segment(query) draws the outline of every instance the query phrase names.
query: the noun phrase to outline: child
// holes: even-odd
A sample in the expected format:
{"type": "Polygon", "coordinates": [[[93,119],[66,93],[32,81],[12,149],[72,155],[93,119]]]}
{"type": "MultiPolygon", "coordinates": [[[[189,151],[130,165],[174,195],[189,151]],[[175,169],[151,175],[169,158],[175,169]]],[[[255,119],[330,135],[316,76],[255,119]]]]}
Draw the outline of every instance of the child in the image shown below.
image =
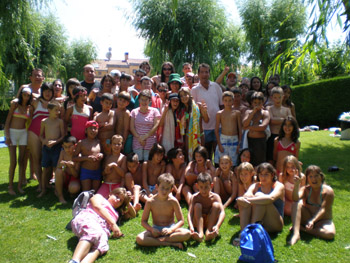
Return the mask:
{"type": "Polygon", "coordinates": [[[208,152],[205,147],[201,146],[198,146],[194,151],[192,156],[193,160],[187,166],[185,172],[185,180],[186,184],[183,187],[183,194],[188,205],[190,204],[192,193],[198,192],[198,189],[196,185],[197,177],[199,173],[204,172],[209,173],[213,178],[215,174],[215,169],[212,163],[208,158],[208,152]]]}
{"type": "MultiPolygon", "coordinates": [[[[242,98],[242,90],[239,88],[234,88],[232,91],[233,95],[234,93],[233,106],[233,110],[237,110],[240,111],[242,117],[243,115],[244,117],[245,112],[247,109],[247,108],[244,104],[242,98]]],[[[247,90],[249,89],[248,87],[247,90]]]]}
{"type": "Polygon", "coordinates": [[[292,115],[296,120],[296,115],[295,106],[293,102],[291,101],[291,97],[292,89],[287,85],[283,85],[282,87],[284,94],[282,105],[286,107],[290,108],[292,115]]]}
{"type": "Polygon", "coordinates": [[[17,99],[11,101],[11,106],[6,119],[5,126],[5,134],[6,140],[5,142],[8,147],[9,151],[10,158],[9,175],[9,180],[8,193],[11,195],[16,195],[16,194],[13,188],[13,183],[16,166],[16,158],[17,144],[19,149],[18,163],[19,167],[19,175],[18,186],[17,186],[19,193],[23,194],[22,183],[26,183],[25,170],[25,154],[27,142],[27,133],[26,124],[28,120],[32,115],[33,109],[31,105],[32,97],[32,92],[30,88],[26,87],[21,90],[17,99]]]}
{"type": "Polygon", "coordinates": [[[110,236],[110,231],[113,231],[113,237],[121,237],[123,235],[116,223],[118,221],[119,215],[115,209],[120,208],[125,209],[129,202],[129,198],[126,193],[125,189],[117,188],[112,191],[107,200],[102,196],[98,194],[94,195],[89,201],[87,207],[80,212],[71,222],[73,233],[80,239],[75,249],[72,259],[68,263],[87,262],[94,262],[97,258],[99,256],[105,253],[109,250],[108,239],[110,236]]]}
{"type": "MultiPolygon", "coordinates": [[[[127,172],[125,175],[125,183],[127,190],[131,192],[132,194],[134,206],[135,210],[138,211],[142,208],[139,202],[140,197],[140,193],[142,182],[142,167],[139,162],[138,156],[137,154],[132,152],[132,153],[128,154],[126,159],[127,167],[127,172]]],[[[144,197],[141,201],[145,201],[144,197]]]]}
{"type": "Polygon", "coordinates": [[[123,136],[123,151],[126,155],[132,152],[132,136],[129,132],[130,118],[130,113],[128,109],[127,111],[127,108],[131,100],[131,98],[130,94],[126,91],[120,91],[117,97],[117,109],[113,110],[115,111],[114,115],[115,121],[114,119],[115,127],[115,133],[120,135],[123,136]]]}
{"type": "Polygon", "coordinates": [[[183,152],[181,148],[173,148],[168,151],[167,156],[169,162],[166,167],[166,173],[168,173],[172,174],[175,180],[175,183],[173,189],[173,193],[175,193],[175,196],[178,201],[182,200],[181,199],[181,195],[184,183],[185,183],[185,172],[186,168],[185,159],[183,152]]]}
{"type": "Polygon", "coordinates": [[[73,136],[65,136],[63,140],[63,150],[61,150],[59,158],[57,163],[57,167],[55,171],[55,192],[58,197],[60,203],[65,204],[67,203],[64,198],[63,193],[63,187],[67,188],[69,193],[72,195],[79,193],[80,189],[80,185],[79,174],[80,164],[76,162],[73,162],[73,158],[76,145],[76,138],[73,136]]]}
{"type": "Polygon", "coordinates": [[[280,87],[274,87],[271,92],[272,99],[274,104],[268,108],[268,109],[270,116],[270,125],[271,135],[267,141],[267,155],[266,157],[267,161],[273,164],[273,159],[274,139],[278,136],[281,126],[281,125],[285,118],[292,115],[291,114],[290,109],[283,106],[282,107],[283,91],[280,87]]]}
{"type": "Polygon", "coordinates": [[[112,155],[105,158],[104,165],[105,166],[104,173],[104,182],[100,187],[97,193],[107,198],[110,193],[114,189],[120,187],[124,187],[124,178],[126,170],[126,158],[121,152],[123,143],[123,139],[121,135],[113,135],[111,142],[111,147],[112,155]]]}
{"type": "Polygon", "coordinates": [[[81,167],[80,178],[82,185],[82,191],[87,191],[93,189],[97,191],[100,185],[100,182],[102,178],[101,171],[101,162],[103,158],[103,154],[101,152],[101,146],[99,141],[96,137],[98,133],[98,129],[99,127],[97,121],[88,121],[85,125],[86,135],[87,133],[87,138],[82,140],[78,142],[76,149],[75,155],[76,157],[72,160],[75,162],[81,162],[81,167]]]}
{"type": "Polygon", "coordinates": [[[146,191],[146,195],[149,197],[157,193],[156,185],[158,177],[165,172],[166,164],[164,160],[163,160],[165,152],[164,148],[162,145],[155,143],[151,149],[149,155],[149,161],[144,162],[142,166],[142,183],[143,189],[147,190],[146,191]]]}
{"type": "Polygon", "coordinates": [[[292,117],[290,116],[283,120],[279,133],[279,137],[275,138],[274,145],[274,160],[276,163],[276,167],[278,174],[282,171],[282,167],[284,158],[289,155],[294,155],[298,160],[300,145],[300,141],[298,140],[299,136],[299,129],[297,121],[292,117]]]}
{"type": "Polygon", "coordinates": [[[213,178],[214,186],[214,192],[218,194],[225,203],[224,204],[224,209],[226,209],[235,199],[237,195],[238,185],[236,176],[234,174],[231,169],[232,167],[232,161],[229,155],[222,155],[220,158],[219,162],[219,166],[216,170],[215,177],[213,178]]]}
{"type": "Polygon", "coordinates": [[[273,94],[272,95],[272,90],[274,87],[278,87],[278,84],[275,82],[271,82],[270,80],[266,86],[265,93],[266,99],[264,105],[265,109],[266,108],[270,106],[274,105],[273,94]]]}
{"type": "Polygon", "coordinates": [[[264,96],[262,92],[254,92],[251,98],[252,109],[246,111],[245,116],[243,119],[243,128],[249,130],[247,135],[248,139],[248,143],[249,149],[251,153],[251,162],[254,167],[266,161],[266,135],[265,131],[270,121],[269,112],[263,109],[264,96]]]}
{"type": "Polygon", "coordinates": [[[211,189],[213,185],[211,176],[209,173],[203,172],[198,175],[197,182],[197,186],[200,191],[192,196],[189,208],[188,217],[188,223],[192,238],[199,242],[202,242],[204,237],[204,230],[205,232],[205,240],[208,241],[213,239],[219,235],[219,229],[225,218],[225,213],[220,196],[212,192],[211,189]],[[196,228],[197,232],[194,232],[196,228]]]}
{"type": "Polygon", "coordinates": [[[85,88],[81,86],[77,86],[79,87],[74,88],[73,92],[74,100],[75,104],[71,107],[67,109],[65,117],[66,126],[71,125],[71,135],[75,137],[78,141],[86,138],[84,129],[86,122],[92,119],[92,107],[85,104],[87,100],[87,92],[85,88]]]}
{"type": "Polygon", "coordinates": [[[65,99],[63,106],[64,104],[64,109],[66,110],[70,107],[74,105],[74,98],[73,91],[76,87],[80,86],[80,82],[75,78],[70,78],[66,83],[66,91],[67,95],[66,100],[65,99]]]}
{"type": "Polygon", "coordinates": [[[238,166],[237,170],[238,178],[238,193],[237,197],[240,197],[244,195],[250,186],[251,185],[256,182],[255,174],[255,170],[253,166],[248,162],[243,162],[238,166]]]}
{"type": "Polygon", "coordinates": [[[236,164],[237,160],[237,156],[239,151],[239,145],[241,140],[242,132],[242,126],[241,115],[240,111],[234,110],[232,109],[234,97],[233,93],[229,91],[225,91],[222,96],[222,100],[224,105],[224,109],[217,112],[216,116],[215,137],[216,135],[217,144],[214,162],[218,165],[219,160],[222,155],[226,154],[230,156],[233,163],[236,164]],[[218,132],[221,126],[221,133],[218,132]]]}
{"type": "Polygon", "coordinates": [[[166,173],[159,176],[157,180],[158,193],[150,198],[146,203],[141,221],[142,226],[147,230],[138,235],[136,239],[137,244],[141,246],[174,246],[183,249],[183,245],[182,242],[187,241],[190,237],[190,233],[187,229],[181,228],[184,223],[184,218],[178,201],[170,194],[174,184],[174,179],[171,174],[166,173]],[[149,225],[148,221],[150,213],[152,214],[153,228],[149,225]],[[178,220],[176,224],[174,220],[174,214],[178,220]]]}
{"type": "Polygon", "coordinates": [[[284,214],[288,216],[291,216],[293,201],[292,195],[294,187],[294,177],[297,176],[301,178],[301,182],[300,186],[304,186],[305,184],[306,179],[305,175],[301,172],[301,167],[299,163],[297,158],[291,155],[284,157],[282,172],[279,175],[279,181],[284,184],[285,188],[285,199],[284,214]]]}
{"type": "Polygon", "coordinates": [[[94,119],[99,125],[98,140],[99,138],[102,148],[102,152],[105,154],[103,155],[107,155],[111,154],[111,138],[114,134],[114,128],[115,124],[114,119],[114,114],[115,112],[111,110],[113,103],[113,95],[109,93],[104,93],[101,97],[102,112],[98,113],[94,118],[94,119]]]}
{"type": "Polygon", "coordinates": [[[60,112],[60,105],[57,101],[52,101],[48,103],[49,117],[44,119],[41,121],[40,138],[41,142],[43,146],[42,151],[42,165],[43,169],[42,178],[42,190],[38,197],[42,197],[45,193],[48,186],[49,180],[51,179],[53,170],[55,170],[60,155],[61,147],[61,143],[63,140],[65,134],[64,129],[64,124],[63,120],[59,118],[60,112]]]}

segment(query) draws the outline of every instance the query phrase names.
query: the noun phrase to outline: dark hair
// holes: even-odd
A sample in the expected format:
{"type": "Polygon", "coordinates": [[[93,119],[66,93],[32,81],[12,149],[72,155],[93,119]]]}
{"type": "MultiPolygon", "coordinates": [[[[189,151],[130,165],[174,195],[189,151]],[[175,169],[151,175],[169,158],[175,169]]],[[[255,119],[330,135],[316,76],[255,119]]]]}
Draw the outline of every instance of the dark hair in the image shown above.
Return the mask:
{"type": "Polygon", "coordinates": [[[285,137],[285,133],[283,129],[283,126],[287,123],[285,122],[290,121],[293,126],[293,129],[291,137],[292,141],[295,143],[297,142],[300,135],[299,127],[297,122],[295,118],[291,116],[287,116],[283,121],[281,125],[281,127],[279,133],[278,140],[280,140],[285,137]]]}
{"type": "Polygon", "coordinates": [[[115,85],[116,85],[116,82],[112,76],[113,75],[107,74],[105,74],[101,80],[101,84],[102,86],[107,78],[110,80],[111,80],[112,84],[115,85]]]}
{"type": "Polygon", "coordinates": [[[250,152],[249,148],[243,148],[239,153],[237,161],[237,166],[239,166],[242,162],[241,161],[241,157],[244,152],[247,151],[251,154],[251,150],[250,152]]]}
{"type": "Polygon", "coordinates": [[[206,172],[203,172],[199,174],[197,178],[197,182],[201,182],[204,183],[208,182],[212,183],[212,178],[210,174],[206,172]]]}
{"type": "MultiPolygon", "coordinates": [[[[290,107],[292,106],[291,96],[286,100],[285,101],[286,105],[290,107]]],[[[281,87],[285,93],[285,90],[289,89],[290,91],[291,92],[292,92],[292,88],[291,90],[290,86],[286,85],[285,85],[281,86],[281,87]]]]}
{"type": "Polygon", "coordinates": [[[149,153],[149,160],[152,160],[154,155],[157,154],[163,154],[163,155],[165,154],[165,150],[163,146],[157,143],[154,143],[149,153]]]}
{"type": "Polygon", "coordinates": [[[176,159],[178,154],[181,152],[181,153],[183,152],[181,148],[174,148],[170,149],[167,153],[167,156],[169,163],[173,163],[173,159],[176,159]]]}
{"type": "Polygon", "coordinates": [[[264,94],[261,92],[254,92],[251,97],[251,103],[252,101],[258,99],[256,100],[264,101],[264,94]]]}
{"type": "Polygon", "coordinates": [[[193,160],[195,160],[195,154],[198,153],[206,160],[207,160],[209,155],[207,149],[204,147],[200,145],[198,146],[197,146],[193,152],[193,160]]]}
{"type": "Polygon", "coordinates": [[[44,77],[44,71],[40,68],[35,68],[33,69],[32,69],[30,77],[31,76],[32,76],[35,71],[40,72],[41,72],[44,77]]]}
{"type": "Polygon", "coordinates": [[[224,93],[223,91],[222,98],[223,100],[225,97],[229,97],[233,99],[234,99],[234,95],[233,92],[229,91],[225,91],[224,93]]]}
{"type": "Polygon", "coordinates": [[[192,68],[192,66],[189,62],[185,62],[184,64],[183,62],[182,68],[183,68],[188,65],[192,68]]]}
{"type": "Polygon", "coordinates": [[[202,67],[205,68],[209,69],[209,74],[210,72],[210,66],[209,65],[205,63],[201,63],[198,67],[198,73],[197,74],[201,73],[200,72],[200,70],[202,67]]]}
{"type": "Polygon", "coordinates": [[[265,170],[266,170],[273,175],[272,181],[275,182],[277,181],[277,177],[275,168],[269,163],[265,162],[258,165],[257,170],[258,179],[260,182],[260,180],[259,176],[262,171],[265,170]]]}
{"type": "Polygon", "coordinates": [[[165,82],[161,82],[157,85],[158,86],[156,87],[158,91],[160,87],[166,88],[168,91],[169,88],[167,83],[165,82]]]}
{"type": "Polygon", "coordinates": [[[268,87],[271,83],[273,86],[273,87],[277,87],[279,85],[277,83],[273,81],[270,81],[266,84],[265,89],[265,96],[268,96],[266,97],[270,96],[268,87]]]}
{"type": "Polygon", "coordinates": [[[50,110],[54,109],[56,107],[60,107],[60,104],[56,101],[50,101],[48,104],[47,109],[50,110]]]}
{"type": "Polygon", "coordinates": [[[130,81],[131,80],[131,76],[129,74],[123,73],[122,72],[120,79],[121,80],[122,79],[126,79],[130,81]]]}
{"type": "Polygon", "coordinates": [[[150,101],[152,98],[151,91],[148,89],[144,89],[146,90],[143,90],[139,93],[138,98],[140,99],[141,96],[147,97],[150,101]]]}
{"type": "Polygon", "coordinates": [[[250,87],[251,90],[253,90],[253,81],[254,79],[258,79],[260,82],[260,89],[259,87],[258,91],[261,92],[263,91],[262,86],[263,88],[263,84],[260,78],[256,76],[255,76],[251,78],[250,87]]]}
{"type": "Polygon", "coordinates": [[[308,175],[312,172],[316,172],[314,173],[320,174],[320,175],[322,179],[322,183],[324,183],[325,179],[325,176],[320,167],[315,165],[310,165],[306,168],[305,173],[306,177],[306,181],[307,183],[308,175]]]}
{"type": "MultiPolygon", "coordinates": [[[[241,94],[242,96],[242,90],[239,88],[234,88],[232,91],[233,94],[241,94]]],[[[242,84],[239,86],[244,85],[248,86],[246,84],[242,84]]]]}
{"type": "Polygon", "coordinates": [[[45,82],[41,85],[40,90],[41,93],[40,98],[44,99],[43,95],[44,91],[49,90],[52,92],[52,95],[50,99],[48,100],[50,100],[54,97],[54,93],[53,86],[50,84],[46,82],[45,82]]]}
{"type": "Polygon", "coordinates": [[[63,143],[71,143],[76,144],[77,142],[77,141],[76,137],[70,135],[66,135],[63,140],[63,143]]]}
{"type": "Polygon", "coordinates": [[[70,78],[66,83],[66,93],[68,97],[68,98],[65,99],[64,104],[64,109],[67,109],[68,102],[72,100],[73,100],[73,98],[70,92],[69,93],[69,88],[71,85],[78,86],[80,85],[80,81],[79,83],[78,79],[74,78],[70,78]]]}
{"type": "Polygon", "coordinates": [[[245,83],[241,83],[239,86],[239,87],[241,90],[244,85],[247,89],[249,89],[249,85],[245,83]]]}
{"type": "Polygon", "coordinates": [[[148,61],[143,61],[139,66],[139,68],[143,69],[141,68],[144,66],[148,66],[151,70],[151,67],[148,61]]]}
{"type": "Polygon", "coordinates": [[[73,93],[74,98],[74,102],[76,102],[79,96],[76,95],[79,94],[81,92],[87,92],[86,88],[82,86],[79,86],[74,88],[72,93],[73,93]]]}
{"type": "MultiPolygon", "coordinates": [[[[18,97],[18,105],[22,105],[23,99],[22,93],[23,95],[23,89],[25,88],[23,88],[20,93],[18,97]]],[[[26,106],[31,105],[32,100],[33,96],[31,91],[29,99],[27,102],[26,106]]]]}
{"type": "Polygon", "coordinates": [[[114,100],[113,95],[114,94],[108,93],[103,93],[101,96],[101,102],[105,100],[108,100],[113,102],[113,98],[114,100]]]}
{"type": "Polygon", "coordinates": [[[52,84],[54,87],[55,82],[59,81],[61,83],[62,89],[62,94],[64,92],[65,86],[62,80],[61,79],[57,79],[53,81],[52,84]]]}
{"type": "Polygon", "coordinates": [[[131,97],[129,92],[125,91],[122,91],[118,93],[117,98],[119,98],[127,100],[129,102],[131,101],[131,97]]]}
{"type": "Polygon", "coordinates": [[[133,152],[132,152],[128,154],[126,160],[128,162],[139,162],[139,159],[137,154],[133,152]]]}
{"type": "Polygon", "coordinates": [[[164,69],[163,71],[164,66],[170,66],[171,70],[171,73],[175,73],[175,69],[173,64],[170,62],[164,62],[161,67],[161,82],[166,82],[165,77],[166,77],[164,73],[164,69]]]}

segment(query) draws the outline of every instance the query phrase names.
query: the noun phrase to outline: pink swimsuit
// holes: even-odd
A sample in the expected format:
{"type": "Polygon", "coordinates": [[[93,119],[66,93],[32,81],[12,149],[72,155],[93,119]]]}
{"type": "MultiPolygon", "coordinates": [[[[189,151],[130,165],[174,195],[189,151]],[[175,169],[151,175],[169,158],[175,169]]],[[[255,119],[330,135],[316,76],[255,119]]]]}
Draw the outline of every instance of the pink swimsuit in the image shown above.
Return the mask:
{"type": "Polygon", "coordinates": [[[34,133],[38,136],[40,136],[41,121],[49,116],[48,109],[43,108],[41,101],[40,102],[39,100],[38,105],[34,112],[32,121],[30,126],[28,129],[28,131],[32,131],[34,133]]]}
{"type": "Polygon", "coordinates": [[[85,125],[88,120],[89,120],[90,116],[90,111],[88,106],[84,104],[83,111],[84,112],[80,113],[76,110],[76,105],[73,106],[73,112],[71,118],[71,135],[75,137],[76,137],[77,141],[81,140],[86,138],[85,131],[85,125]]]}

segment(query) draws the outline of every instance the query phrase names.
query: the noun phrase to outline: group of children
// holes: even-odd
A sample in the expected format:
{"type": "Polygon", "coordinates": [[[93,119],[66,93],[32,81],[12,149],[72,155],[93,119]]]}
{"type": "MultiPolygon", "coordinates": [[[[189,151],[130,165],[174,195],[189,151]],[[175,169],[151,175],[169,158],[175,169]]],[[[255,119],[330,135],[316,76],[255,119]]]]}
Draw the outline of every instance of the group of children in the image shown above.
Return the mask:
{"type": "MultiPolygon", "coordinates": [[[[182,243],[192,237],[195,241],[212,240],[219,234],[219,229],[225,218],[225,209],[231,205],[239,210],[241,230],[250,223],[259,221],[269,232],[282,231],[284,215],[293,216],[293,236],[290,243],[295,244],[300,237],[300,224],[307,224],[304,230],[324,238],[334,238],[335,229],[331,219],[332,189],[323,183],[324,177],[319,168],[307,169],[306,178],[302,173],[298,158],[300,146],[298,125],[290,107],[283,106],[284,91],[279,87],[272,88],[268,95],[273,104],[266,107],[264,95],[259,91],[254,91],[249,98],[250,108],[246,108],[240,98],[243,90],[224,91],[222,97],[223,109],[217,112],[215,132],[217,143],[213,166],[212,158],[203,144],[201,121],[208,121],[205,102],[198,105],[192,100],[189,88],[179,88],[179,93],[172,93],[159,111],[157,124],[151,128],[147,134],[140,134],[134,126],[136,121],[135,114],[144,114],[142,121],[149,124],[149,104],[154,103],[149,91],[141,91],[137,99],[147,113],[127,111],[132,96],[124,90],[115,95],[103,93],[100,100],[102,111],[94,114],[91,106],[86,104],[88,97],[86,89],[76,84],[70,87],[70,106],[55,99],[52,86],[44,83],[41,88],[41,95],[33,101],[32,91],[28,88],[21,89],[17,100],[12,101],[5,127],[6,142],[10,151],[9,193],[14,195],[13,180],[16,163],[16,145],[19,145],[19,192],[23,193],[22,186],[25,182],[25,155],[27,139],[33,144],[30,151],[35,173],[39,182],[40,198],[46,193],[53,174],[55,179],[55,192],[60,202],[65,204],[64,187],[72,195],[93,189],[115,208],[121,206],[121,201],[114,198],[129,200],[126,193],[122,198],[120,192],[128,191],[131,199],[127,206],[132,218],[143,206],[142,225],[147,230],[137,236],[136,241],[139,245],[148,246],[170,245],[182,248],[182,243]],[[152,133],[155,141],[145,158],[137,151],[133,152],[133,139],[143,147],[152,133]],[[189,206],[188,220],[189,230],[183,229],[184,220],[179,202],[184,199],[189,206]],[[148,222],[150,213],[153,219],[153,227],[148,222]],[[178,103],[180,99],[183,106],[178,112],[178,103]],[[173,131],[174,137],[164,136],[173,131]],[[116,99],[117,108],[111,109],[116,99]],[[171,143],[163,138],[173,138],[171,143]],[[167,151],[161,143],[167,144],[167,151]],[[314,207],[310,210],[307,205],[314,207]],[[32,118],[31,124],[27,121],[32,118]]],[[[118,215],[102,212],[108,205],[99,196],[91,200],[91,209],[107,222],[103,229],[110,229],[117,237],[122,234],[111,220],[118,219],[118,215]]],[[[82,244],[72,258],[80,262],[85,256],[94,257],[108,250],[108,245],[101,249],[90,242],[82,244]],[[84,252],[96,250],[100,251],[90,254],[84,252]]],[[[139,129],[143,129],[141,121],[139,129]]]]}

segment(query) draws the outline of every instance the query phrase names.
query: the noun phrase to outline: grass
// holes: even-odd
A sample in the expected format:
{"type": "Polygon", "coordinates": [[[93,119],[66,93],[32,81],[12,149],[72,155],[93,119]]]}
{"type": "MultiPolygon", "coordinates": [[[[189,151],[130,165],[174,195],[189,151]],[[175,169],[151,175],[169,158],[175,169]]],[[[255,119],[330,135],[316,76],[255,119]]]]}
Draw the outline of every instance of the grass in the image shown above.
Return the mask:
{"type": "MultiPolygon", "coordinates": [[[[7,194],[8,180],[8,168],[9,160],[7,148],[1,148],[0,153],[0,237],[1,257],[0,262],[67,262],[71,257],[78,240],[72,232],[64,230],[71,217],[72,198],[67,206],[59,204],[52,191],[40,199],[36,198],[36,192],[37,182],[31,181],[25,188],[26,194],[13,197],[7,194]],[[57,240],[49,239],[47,235],[54,236],[57,240]]],[[[320,132],[306,133],[301,133],[301,152],[300,159],[304,164],[304,170],[308,164],[318,164],[326,174],[326,180],[333,188],[335,192],[333,215],[337,233],[334,241],[324,241],[303,233],[302,240],[292,247],[286,245],[290,237],[289,229],[291,222],[290,218],[285,218],[285,226],[282,232],[271,236],[275,251],[275,257],[280,262],[350,262],[350,238],[349,208],[350,198],[350,182],[349,178],[350,164],[350,141],[341,141],[337,138],[330,137],[329,132],[321,131],[320,132]],[[345,169],[338,172],[327,172],[327,167],[336,165],[345,169]]],[[[110,251],[104,256],[99,258],[96,262],[236,262],[240,254],[240,250],[231,245],[232,239],[238,235],[240,221],[232,216],[238,212],[232,209],[226,209],[226,218],[220,230],[221,236],[212,243],[204,243],[198,244],[192,241],[186,245],[186,249],[182,251],[167,247],[161,248],[142,248],[136,245],[135,240],[136,235],[143,230],[140,223],[141,216],[126,222],[122,225],[121,230],[126,236],[118,240],[113,239],[109,241],[110,251]],[[188,253],[195,254],[196,258],[191,257],[188,253]]],[[[187,206],[182,202],[184,216],[187,217],[187,206]]]]}

